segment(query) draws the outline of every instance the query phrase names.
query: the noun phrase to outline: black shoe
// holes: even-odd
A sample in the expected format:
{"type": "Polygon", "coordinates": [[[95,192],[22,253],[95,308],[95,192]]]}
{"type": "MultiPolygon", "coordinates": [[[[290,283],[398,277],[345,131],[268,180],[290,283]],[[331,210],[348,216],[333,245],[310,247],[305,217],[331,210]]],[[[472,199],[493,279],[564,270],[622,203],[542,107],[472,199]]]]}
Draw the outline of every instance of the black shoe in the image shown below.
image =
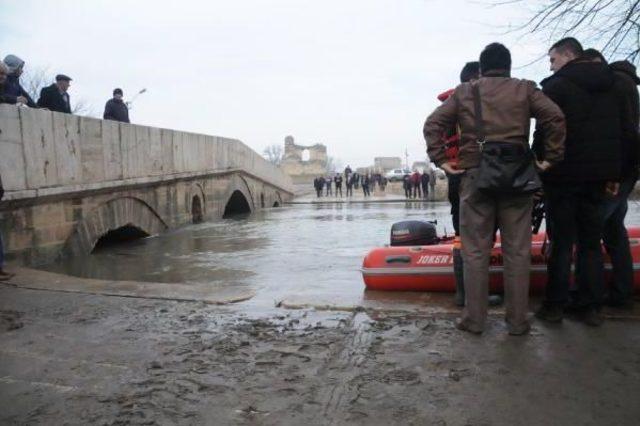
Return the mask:
{"type": "Polygon", "coordinates": [[[553,323],[558,323],[562,322],[564,314],[562,307],[558,305],[551,305],[543,304],[538,310],[535,314],[536,317],[542,320],[553,323]]]}
{"type": "Polygon", "coordinates": [[[508,330],[508,334],[514,336],[520,336],[525,335],[529,333],[531,329],[531,325],[527,322],[522,325],[518,327],[511,326],[510,324],[507,324],[508,330]]]}
{"type": "Polygon", "coordinates": [[[604,319],[598,310],[594,308],[588,308],[582,315],[581,320],[586,324],[593,327],[598,327],[602,325],[604,321],[604,319]]]}
{"type": "Polygon", "coordinates": [[[482,334],[483,330],[470,327],[470,326],[466,321],[459,319],[455,321],[455,327],[459,330],[467,332],[478,335],[482,334]]]}

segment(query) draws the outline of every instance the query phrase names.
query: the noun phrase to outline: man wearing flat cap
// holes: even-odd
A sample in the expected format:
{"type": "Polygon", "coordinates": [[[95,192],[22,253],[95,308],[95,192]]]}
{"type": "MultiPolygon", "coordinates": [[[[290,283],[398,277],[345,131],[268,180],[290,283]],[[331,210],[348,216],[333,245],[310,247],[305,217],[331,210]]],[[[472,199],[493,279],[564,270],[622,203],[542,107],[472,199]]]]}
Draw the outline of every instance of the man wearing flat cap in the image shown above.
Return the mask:
{"type": "Polygon", "coordinates": [[[49,86],[42,89],[40,95],[40,97],[37,103],[38,107],[47,109],[53,111],[71,114],[70,99],[68,89],[70,85],[71,78],[62,74],[56,75],[56,82],[49,86]]]}
{"type": "Polygon", "coordinates": [[[106,120],[110,120],[128,123],[130,122],[128,113],[128,109],[127,105],[123,100],[123,92],[121,88],[116,88],[113,92],[113,98],[107,101],[104,112],[103,117],[106,120]]]}

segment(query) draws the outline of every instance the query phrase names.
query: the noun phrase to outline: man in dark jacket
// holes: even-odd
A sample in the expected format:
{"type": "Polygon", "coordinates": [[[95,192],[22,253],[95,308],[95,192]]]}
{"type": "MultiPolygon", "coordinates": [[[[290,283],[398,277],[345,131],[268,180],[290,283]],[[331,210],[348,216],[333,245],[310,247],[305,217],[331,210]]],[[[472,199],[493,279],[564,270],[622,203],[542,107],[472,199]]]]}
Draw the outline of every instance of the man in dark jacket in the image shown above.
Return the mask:
{"type": "MultiPolygon", "coordinates": [[[[596,63],[582,57],[583,49],[579,42],[573,38],[566,38],[553,45],[549,52],[551,69],[556,73],[542,82],[543,92],[559,106],[565,115],[567,124],[566,147],[563,161],[542,175],[544,181],[548,219],[548,230],[552,242],[549,261],[547,266],[548,278],[545,301],[536,314],[539,318],[552,322],[562,322],[564,308],[568,301],[573,245],[577,244],[576,278],[578,289],[576,304],[586,325],[598,326],[603,322],[599,312],[602,303],[603,287],[603,262],[600,243],[603,230],[602,210],[604,205],[607,186],[621,178],[621,141],[624,135],[625,99],[616,88],[616,77],[606,64],[596,63]]],[[[535,141],[538,156],[544,158],[547,153],[540,149],[539,141],[535,141]]],[[[536,132],[536,140],[544,132],[536,132]]]]}
{"type": "Polygon", "coordinates": [[[116,88],[113,92],[113,98],[107,101],[104,112],[103,117],[104,119],[128,123],[130,122],[129,117],[128,110],[127,106],[123,100],[123,92],[121,88],[116,88]]]}
{"type": "Polygon", "coordinates": [[[29,95],[22,87],[19,80],[23,72],[25,62],[15,55],[7,55],[3,61],[8,68],[9,72],[5,83],[3,92],[5,96],[16,97],[16,101],[19,96],[24,99],[15,103],[23,103],[24,104],[30,107],[36,107],[36,104],[29,95]]]}
{"type": "Polygon", "coordinates": [[[38,107],[47,109],[51,111],[66,113],[71,113],[70,100],[68,89],[72,79],[66,75],[60,74],[56,76],[56,82],[49,86],[44,88],[41,90],[40,97],[37,103],[38,107]]]}
{"type": "Polygon", "coordinates": [[[422,188],[423,198],[426,199],[428,198],[429,190],[429,184],[430,178],[429,173],[430,172],[425,170],[422,174],[421,177],[421,184],[422,188]]]}
{"type": "Polygon", "coordinates": [[[407,198],[411,198],[411,175],[409,174],[405,174],[402,181],[403,183],[403,187],[406,199],[407,198]]]}
{"type": "MultiPolygon", "coordinates": [[[[632,295],[633,281],[633,261],[630,248],[628,234],[624,223],[628,207],[628,198],[638,180],[639,152],[640,139],[637,132],[640,125],[640,102],[637,87],[640,83],[640,79],[636,72],[636,67],[627,61],[617,61],[608,66],[614,73],[617,87],[626,95],[627,104],[626,111],[630,114],[624,120],[626,133],[623,139],[622,164],[622,176],[618,193],[605,201],[603,240],[605,248],[611,259],[612,267],[612,279],[608,294],[605,298],[605,304],[616,307],[630,307],[633,303],[632,295]]],[[[594,49],[586,49],[583,57],[599,63],[608,63],[602,54],[594,49]]]]}
{"type": "Polygon", "coordinates": [[[353,192],[354,178],[353,174],[349,174],[345,177],[346,181],[346,196],[349,197],[349,196],[353,196],[353,192]]]}
{"type": "Polygon", "coordinates": [[[340,193],[340,197],[342,197],[343,196],[342,191],[342,186],[343,180],[342,176],[338,173],[337,172],[334,178],[335,186],[335,192],[336,196],[338,196],[338,192],[340,193]]]}

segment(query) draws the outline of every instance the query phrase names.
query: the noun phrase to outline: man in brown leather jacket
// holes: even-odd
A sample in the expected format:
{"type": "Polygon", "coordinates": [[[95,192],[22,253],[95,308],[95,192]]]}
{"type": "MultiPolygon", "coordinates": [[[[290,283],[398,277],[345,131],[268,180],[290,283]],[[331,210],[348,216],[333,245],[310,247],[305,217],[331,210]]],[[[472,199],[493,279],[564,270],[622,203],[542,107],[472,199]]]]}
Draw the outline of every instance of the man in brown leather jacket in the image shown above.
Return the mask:
{"type": "Polygon", "coordinates": [[[511,56],[507,48],[500,44],[494,43],[487,46],[480,55],[481,78],[474,82],[459,85],[451,97],[435,110],[428,118],[424,126],[428,155],[436,165],[449,174],[461,174],[460,197],[460,225],[466,289],[466,304],[461,318],[456,325],[459,329],[479,334],[483,331],[487,314],[489,260],[496,220],[499,224],[504,262],[504,280],[506,304],[506,320],[509,333],[515,335],[525,334],[531,329],[527,319],[530,264],[532,195],[491,194],[478,190],[474,183],[477,176],[481,155],[476,135],[473,93],[473,84],[479,86],[486,140],[513,144],[515,149],[529,143],[530,118],[535,118],[545,131],[546,160],[536,165],[544,171],[563,159],[564,150],[565,124],[561,110],[536,87],[534,82],[510,78],[511,56]],[[457,123],[461,128],[460,149],[457,168],[448,163],[442,134],[457,123]]]}

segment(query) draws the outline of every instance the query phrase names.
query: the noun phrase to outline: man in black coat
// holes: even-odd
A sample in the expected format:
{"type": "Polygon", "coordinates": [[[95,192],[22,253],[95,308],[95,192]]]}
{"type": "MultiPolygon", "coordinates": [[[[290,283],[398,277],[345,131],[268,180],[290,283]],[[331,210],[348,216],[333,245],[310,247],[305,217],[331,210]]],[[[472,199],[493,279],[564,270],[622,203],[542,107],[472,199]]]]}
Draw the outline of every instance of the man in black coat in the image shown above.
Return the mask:
{"type": "Polygon", "coordinates": [[[342,186],[343,180],[342,176],[338,173],[337,172],[334,178],[335,186],[335,195],[338,196],[338,192],[340,193],[340,197],[342,197],[343,196],[342,191],[342,186]]]}
{"type": "MultiPolygon", "coordinates": [[[[636,72],[636,67],[627,61],[618,61],[609,65],[615,76],[617,85],[626,96],[627,105],[626,110],[629,114],[624,121],[627,131],[626,137],[623,138],[622,157],[622,176],[618,193],[606,200],[603,214],[605,219],[603,238],[605,248],[611,259],[612,267],[612,282],[605,300],[608,305],[616,307],[631,307],[633,303],[632,293],[634,276],[633,264],[628,235],[624,222],[628,208],[628,199],[638,179],[638,172],[640,148],[640,139],[637,132],[640,125],[640,102],[637,87],[640,83],[640,79],[636,72]]],[[[583,56],[595,62],[607,64],[606,60],[601,53],[594,49],[587,49],[583,56]]]]}
{"type": "Polygon", "coordinates": [[[71,78],[62,74],[56,75],[56,82],[49,86],[42,89],[37,104],[38,107],[47,109],[51,111],[66,113],[71,113],[70,100],[68,89],[70,85],[71,78]]]}
{"type": "MultiPolygon", "coordinates": [[[[616,183],[621,179],[622,161],[621,157],[622,143],[628,125],[625,121],[629,113],[626,109],[625,98],[617,86],[614,74],[606,64],[596,63],[583,57],[583,48],[575,38],[566,38],[553,45],[549,52],[551,69],[556,73],[542,82],[543,92],[559,106],[565,115],[567,130],[564,159],[553,168],[542,174],[548,210],[548,230],[552,242],[549,261],[547,266],[548,278],[545,301],[536,314],[539,318],[552,322],[561,322],[569,296],[573,244],[577,245],[576,276],[579,291],[574,305],[587,325],[599,326],[603,321],[599,311],[603,300],[603,262],[600,243],[604,224],[602,213],[608,188],[615,192],[616,183]]],[[[540,148],[541,131],[538,131],[534,143],[539,159],[544,159],[544,153],[540,148]]]]}
{"type": "Polygon", "coordinates": [[[129,117],[128,110],[127,106],[123,100],[123,92],[121,88],[116,88],[113,92],[113,98],[107,101],[104,112],[103,117],[106,120],[110,120],[128,123],[130,122],[129,117]]]}

